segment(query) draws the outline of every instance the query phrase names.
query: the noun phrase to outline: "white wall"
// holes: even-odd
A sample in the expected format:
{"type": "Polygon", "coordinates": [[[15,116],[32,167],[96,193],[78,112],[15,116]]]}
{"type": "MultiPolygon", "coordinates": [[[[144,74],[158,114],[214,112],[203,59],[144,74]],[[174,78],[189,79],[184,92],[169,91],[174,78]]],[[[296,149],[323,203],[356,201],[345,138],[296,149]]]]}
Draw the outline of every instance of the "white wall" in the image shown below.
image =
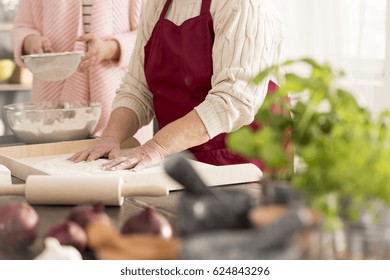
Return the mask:
{"type": "Polygon", "coordinates": [[[390,107],[390,0],[387,0],[386,15],[386,39],[387,37],[386,44],[386,56],[384,70],[384,90],[379,94],[378,95],[375,102],[382,105],[378,105],[379,109],[389,109],[390,107]]]}

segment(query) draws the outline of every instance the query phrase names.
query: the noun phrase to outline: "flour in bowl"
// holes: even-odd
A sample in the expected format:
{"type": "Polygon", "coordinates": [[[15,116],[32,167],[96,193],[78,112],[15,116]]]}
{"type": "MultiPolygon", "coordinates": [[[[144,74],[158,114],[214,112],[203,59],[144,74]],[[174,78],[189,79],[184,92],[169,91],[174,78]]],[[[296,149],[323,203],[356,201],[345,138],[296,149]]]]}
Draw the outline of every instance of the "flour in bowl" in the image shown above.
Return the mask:
{"type": "Polygon", "coordinates": [[[49,111],[27,112],[25,118],[19,118],[17,122],[14,123],[12,129],[21,139],[27,143],[39,143],[63,141],[67,141],[87,138],[90,134],[95,126],[99,115],[93,114],[93,111],[82,108],[75,108],[70,111],[61,112],[49,111]]]}

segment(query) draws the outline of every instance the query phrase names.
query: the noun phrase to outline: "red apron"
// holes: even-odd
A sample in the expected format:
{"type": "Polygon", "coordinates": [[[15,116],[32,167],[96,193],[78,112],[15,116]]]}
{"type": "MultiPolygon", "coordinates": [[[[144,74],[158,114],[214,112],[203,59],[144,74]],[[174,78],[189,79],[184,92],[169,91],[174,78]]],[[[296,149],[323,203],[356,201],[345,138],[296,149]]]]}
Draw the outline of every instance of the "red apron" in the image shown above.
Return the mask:
{"type": "MultiPolygon", "coordinates": [[[[158,124],[160,129],[187,114],[203,101],[211,88],[211,79],[213,72],[212,50],[214,39],[213,19],[209,11],[211,0],[203,0],[199,16],[187,20],[179,26],[164,18],[172,1],[167,0],[150,38],[144,49],[145,55],[144,67],[146,80],[150,90],[153,94],[154,109],[158,124]]],[[[253,162],[262,170],[264,166],[260,161],[251,161],[229,151],[226,147],[225,142],[226,134],[220,134],[204,144],[189,149],[199,161],[215,165],[223,165],[253,162]]],[[[273,82],[269,87],[274,87],[273,82]]]]}

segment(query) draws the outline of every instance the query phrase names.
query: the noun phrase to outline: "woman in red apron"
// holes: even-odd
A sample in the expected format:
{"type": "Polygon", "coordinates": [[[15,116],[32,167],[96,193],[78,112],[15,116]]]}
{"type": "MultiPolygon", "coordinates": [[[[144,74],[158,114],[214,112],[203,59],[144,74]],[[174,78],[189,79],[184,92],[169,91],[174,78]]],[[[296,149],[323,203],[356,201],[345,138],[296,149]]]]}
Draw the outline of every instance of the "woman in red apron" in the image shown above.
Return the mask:
{"type": "MultiPolygon", "coordinates": [[[[197,160],[214,165],[222,165],[243,163],[249,161],[233,153],[226,148],[225,142],[226,134],[222,133],[212,138],[208,137],[207,131],[201,119],[197,114],[194,108],[203,102],[212,87],[211,83],[213,72],[213,46],[215,37],[213,20],[210,10],[211,0],[202,0],[200,14],[183,22],[181,25],[177,25],[165,18],[173,0],[167,0],[150,37],[144,48],[144,71],[147,84],[153,95],[153,103],[155,115],[160,129],[153,139],[141,146],[134,149],[128,154],[109,163],[106,169],[142,169],[169,155],[186,149],[190,150],[197,160]]],[[[100,156],[117,157],[118,146],[113,150],[111,144],[106,143],[75,155],[70,159],[74,161],[93,160],[100,156]]],[[[124,120],[117,118],[109,124],[104,135],[109,140],[121,126],[117,123],[124,120]]],[[[261,169],[265,168],[261,162],[257,161],[254,163],[261,169]]],[[[269,89],[274,90],[275,84],[269,83],[269,89]]],[[[135,117],[129,112],[128,118],[135,117]]]]}

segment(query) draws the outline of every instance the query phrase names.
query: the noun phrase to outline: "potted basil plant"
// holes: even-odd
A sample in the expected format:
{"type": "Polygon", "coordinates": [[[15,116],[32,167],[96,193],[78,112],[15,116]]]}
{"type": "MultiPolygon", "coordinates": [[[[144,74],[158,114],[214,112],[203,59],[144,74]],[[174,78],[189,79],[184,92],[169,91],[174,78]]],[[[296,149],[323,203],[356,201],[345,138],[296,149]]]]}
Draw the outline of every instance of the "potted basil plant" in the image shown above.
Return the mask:
{"type": "Polygon", "coordinates": [[[231,149],[247,157],[262,159],[268,167],[264,172],[264,181],[285,181],[303,197],[304,201],[323,215],[329,228],[337,228],[340,224],[340,217],[344,216],[349,220],[359,219],[360,209],[368,209],[375,201],[390,206],[390,134],[388,126],[390,111],[384,111],[375,119],[368,109],[360,106],[352,94],[346,90],[336,86],[337,79],[344,75],[341,71],[336,71],[327,64],[321,64],[309,58],[286,61],[280,65],[274,65],[265,69],[253,78],[254,83],[262,83],[272,74],[279,80],[277,92],[267,97],[254,118],[263,125],[259,131],[244,127],[230,134],[227,143],[231,149]],[[291,143],[294,160],[290,158],[285,148],[286,143],[291,143]],[[303,66],[307,73],[303,74],[288,70],[303,66]],[[288,97],[292,102],[285,102],[288,97]]]}

